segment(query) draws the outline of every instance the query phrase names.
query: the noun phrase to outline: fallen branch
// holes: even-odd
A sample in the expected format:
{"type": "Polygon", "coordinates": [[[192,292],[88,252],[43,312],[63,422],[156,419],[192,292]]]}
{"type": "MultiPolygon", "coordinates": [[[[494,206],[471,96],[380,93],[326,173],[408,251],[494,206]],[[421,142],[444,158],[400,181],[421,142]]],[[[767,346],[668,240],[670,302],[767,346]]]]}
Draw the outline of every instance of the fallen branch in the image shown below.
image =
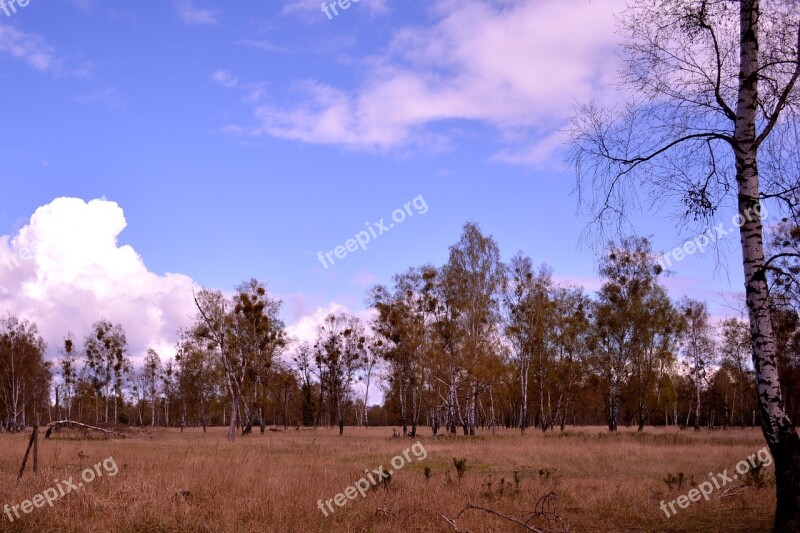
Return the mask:
{"type": "Polygon", "coordinates": [[[536,533],[547,533],[552,531],[569,532],[569,524],[568,520],[562,518],[556,513],[554,501],[557,501],[557,495],[553,492],[540,498],[536,504],[535,509],[527,520],[523,520],[514,516],[505,514],[490,508],[479,506],[470,502],[460,511],[454,516],[451,519],[439,513],[436,513],[445,521],[457,532],[462,532],[457,523],[461,515],[470,510],[476,510],[493,515],[515,524],[528,531],[532,531],[536,533]],[[538,519],[546,519],[548,525],[548,529],[541,529],[530,525],[531,520],[538,519]],[[558,523],[558,529],[550,529],[554,523],[558,523]]]}
{"type": "Polygon", "coordinates": [[[47,425],[47,430],[45,434],[45,438],[50,439],[52,433],[63,428],[67,428],[80,429],[86,431],[90,430],[102,432],[107,439],[111,435],[121,438],[126,438],[126,435],[106,429],[87,425],[82,423],[66,420],[54,422],[47,425]]]}
{"type": "Polygon", "coordinates": [[[738,495],[742,492],[746,491],[749,487],[743,484],[735,484],[728,488],[724,491],[715,497],[717,500],[738,495]]]}
{"type": "Polygon", "coordinates": [[[462,533],[462,531],[457,525],[455,521],[455,518],[452,519],[445,516],[440,513],[437,513],[440,517],[450,525],[453,529],[455,531],[458,533],[462,533]]]}
{"type": "Polygon", "coordinates": [[[465,512],[472,509],[482,511],[499,517],[516,524],[528,531],[533,531],[537,533],[545,533],[544,531],[531,526],[515,517],[507,515],[491,509],[475,505],[470,502],[463,509],[452,518],[449,519],[440,514],[445,521],[457,532],[461,531],[457,525],[456,521],[465,512]]]}

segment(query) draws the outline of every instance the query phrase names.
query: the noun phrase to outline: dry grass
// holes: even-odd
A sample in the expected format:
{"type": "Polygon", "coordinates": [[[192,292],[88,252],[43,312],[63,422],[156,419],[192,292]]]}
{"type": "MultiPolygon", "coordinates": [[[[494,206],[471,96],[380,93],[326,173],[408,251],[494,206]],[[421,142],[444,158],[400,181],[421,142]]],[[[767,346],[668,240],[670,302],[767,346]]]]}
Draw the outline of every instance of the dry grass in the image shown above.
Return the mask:
{"type": "MultiPolygon", "coordinates": [[[[54,485],[53,479],[78,478],[80,469],[113,455],[120,472],[112,478],[106,476],[55,502],[54,507],[37,509],[12,523],[0,516],[0,531],[321,531],[453,531],[438,514],[452,516],[470,502],[511,514],[533,509],[538,498],[551,492],[558,494],[558,515],[570,520],[573,531],[702,531],[706,532],[769,531],[773,505],[772,467],[765,469],[769,484],[763,489],[750,488],[733,497],[696,503],[667,520],[658,503],[688,492],[691,478],[702,483],[710,473],[726,470],[764,446],[760,431],[736,430],[694,433],[650,429],[643,436],[626,430],[611,436],[600,427],[542,435],[533,429],[524,439],[511,431],[468,439],[461,437],[421,437],[429,456],[395,472],[389,490],[379,489],[348,503],[326,519],[317,507],[317,500],[332,498],[370,470],[384,465],[416,441],[390,438],[390,428],[347,429],[341,438],[332,430],[266,432],[226,443],[223,428],[204,434],[199,430],[169,432],[124,440],[42,440],[39,476],[34,477],[29,470],[17,485],[15,480],[28,435],[0,435],[0,463],[2,470],[0,502],[15,505],[54,485]],[[667,487],[665,476],[682,472],[687,480],[680,489],[667,487]],[[458,481],[452,458],[467,458],[467,473],[458,481]],[[426,482],[423,468],[429,467],[434,475],[426,482]],[[517,491],[514,471],[520,479],[517,491]]],[[[458,520],[460,528],[471,531],[516,531],[520,528],[472,510],[458,520]]]]}

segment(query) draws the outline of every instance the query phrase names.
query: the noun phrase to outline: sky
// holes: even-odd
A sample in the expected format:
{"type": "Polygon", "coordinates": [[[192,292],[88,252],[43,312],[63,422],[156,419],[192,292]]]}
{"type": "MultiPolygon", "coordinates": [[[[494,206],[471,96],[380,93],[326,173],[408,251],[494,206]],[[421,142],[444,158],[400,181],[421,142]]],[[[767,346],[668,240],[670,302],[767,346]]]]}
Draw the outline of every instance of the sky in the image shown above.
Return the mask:
{"type": "MultiPolygon", "coordinates": [[[[578,210],[574,171],[566,161],[566,128],[577,104],[593,99],[606,106],[617,103],[618,46],[614,18],[624,6],[623,0],[362,0],[324,11],[319,0],[30,0],[8,5],[0,11],[0,311],[36,321],[54,357],[67,331],[81,338],[100,317],[123,323],[135,361],[151,346],[167,357],[173,353],[178,329],[191,323],[193,287],[228,290],[254,276],[284,301],[283,316],[292,335],[308,339],[327,312],[345,310],[364,316],[367,289],[415,265],[444,263],[465,222],[473,221],[497,240],[505,261],[520,250],[553,268],[555,280],[597,290],[597,249],[581,238],[590,219],[578,210]]],[[[708,300],[715,317],[735,312],[742,283],[737,235],[720,236],[721,254],[697,252],[667,265],[674,274],[665,280],[674,298],[686,295],[708,300]]],[[[673,216],[681,207],[665,202],[661,211],[633,213],[636,231],[652,238],[656,250],[671,250],[704,229],[680,227],[673,216]]],[[[731,213],[723,211],[718,221],[730,230],[731,213]]]]}

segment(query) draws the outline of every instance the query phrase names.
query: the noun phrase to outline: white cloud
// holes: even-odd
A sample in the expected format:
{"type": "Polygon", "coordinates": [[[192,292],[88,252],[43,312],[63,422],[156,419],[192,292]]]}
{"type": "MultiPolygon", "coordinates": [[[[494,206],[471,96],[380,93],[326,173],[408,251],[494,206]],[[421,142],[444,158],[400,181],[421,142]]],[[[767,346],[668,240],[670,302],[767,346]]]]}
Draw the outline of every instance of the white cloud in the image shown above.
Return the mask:
{"type": "Polygon", "coordinates": [[[57,70],[62,62],[56,57],[54,49],[39,35],[24,32],[4,24],[0,24],[0,52],[9,55],[13,58],[24,62],[34,69],[43,72],[57,70]]]}
{"type": "Polygon", "coordinates": [[[169,273],[162,276],[149,271],[141,258],[131,246],[118,244],[118,237],[127,224],[123,211],[115,202],[99,199],[88,202],[75,198],[59,198],[37,210],[16,236],[0,236],[0,311],[9,312],[37,323],[49,346],[50,356],[57,353],[64,335],[71,330],[81,341],[93,322],[105,318],[123,325],[129,342],[131,355],[138,360],[151,346],[163,356],[173,355],[177,328],[188,325],[194,312],[191,292],[195,283],[186,275],[169,273]]]}
{"type": "MultiPolygon", "coordinates": [[[[243,101],[249,103],[254,103],[260,101],[266,90],[267,84],[263,82],[249,83],[243,83],[235,76],[231,72],[221,69],[213,72],[211,76],[212,81],[218,85],[230,89],[237,89],[243,92],[243,101]]],[[[232,132],[242,128],[238,126],[232,125],[225,128],[232,132]]]]}
{"type": "Polygon", "coordinates": [[[624,7],[624,0],[543,2],[535,0],[437,0],[432,3],[433,25],[400,28],[392,37],[384,54],[362,59],[363,82],[352,91],[317,80],[307,80],[297,85],[295,105],[258,105],[255,110],[258,125],[249,132],[308,143],[337,145],[359,150],[385,150],[409,145],[426,144],[444,145],[449,134],[433,127],[462,119],[495,127],[508,148],[495,155],[496,160],[525,164],[541,162],[560,146],[558,136],[551,133],[563,126],[576,100],[613,98],[613,79],[616,71],[614,14],[624,7]]]}
{"type": "Polygon", "coordinates": [[[505,163],[539,167],[546,166],[554,167],[554,162],[552,159],[552,154],[564,146],[568,139],[565,131],[561,130],[546,133],[540,138],[536,140],[531,144],[504,149],[494,155],[493,160],[505,163]]]}
{"type": "Polygon", "coordinates": [[[286,330],[289,337],[302,341],[313,343],[316,338],[318,327],[330,313],[349,312],[347,307],[336,302],[331,302],[324,306],[319,306],[313,311],[301,317],[292,324],[287,326],[286,330]]]}
{"type": "Polygon", "coordinates": [[[209,9],[200,8],[195,6],[192,0],[180,0],[176,5],[177,11],[179,16],[183,22],[189,25],[217,25],[218,11],[209,9]]]}
{"type": "Polygon", "coordinates": [[[212,73],[212,80],[216,83],[224,87],[229,88],[235,88],[239,85],[239,80],[229,72],[225,70],[218,70],[212,73]]]}
{"type": "MultiPolygon", "coordinates": [[[[324,305],[317,306],[314,310],[305,312],[302,316],[297,316],[293,313],[296,317],[291,324],[287,325],[286,332],[290,338],[300,341],[312,343],[316,340],[318,328],[330,314],[337,313],[346,313],[351,314],[360,319],[365,327],[368,331],[375,316],[374,310],[367,308],[357,312],[353,312],[345,305],[335,301],[331,301],[324,305]]],[[[294,300],[296,304],[296,298],[294,300]]]]}

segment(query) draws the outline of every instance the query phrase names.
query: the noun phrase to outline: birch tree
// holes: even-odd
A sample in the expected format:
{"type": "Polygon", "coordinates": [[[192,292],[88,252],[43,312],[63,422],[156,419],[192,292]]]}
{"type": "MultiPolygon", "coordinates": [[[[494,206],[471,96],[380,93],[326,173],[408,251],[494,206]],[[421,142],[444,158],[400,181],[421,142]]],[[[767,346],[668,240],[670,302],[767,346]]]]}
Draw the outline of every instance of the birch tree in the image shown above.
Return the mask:
{"type": "Polygon", "coordinates": [[[151,409],[151,427],[157,426],[157,414],[159,399],[158,381],[162,371],[162,362],[160,357],[155,350],[149,349],[143,363],[142,370],[141,370],[145,392],[149,398],[151,409]]]}
{"type": "Polygon", "coordinates": [[[164,415],[163,419],[164,423],[164,427],[169,427],[170,423],[170,406],[174,398],[175,388],[175,366],[173,360],[169,359],[164,363],[162,371],[159,376],[159,382],[162,395],[161,397],[164,410],[164,415]]]}
{"type": "Polygon", "coordinates": [[[658,265],[653,265],[652,285],[640,295],[642,299],[639,306],[633,310],[635,315],[631,317],[634,322],[634,342],[631,354],[631,382],[629,388],[634,401],[639,432],[643,430],[652,413],[659,408],[663,379],[675,360],[678,350],[678,342],[683,331],[684,324],[666,291],[658,282],[658,265]]]}
{"type": "Polygon", "coordinates": [[[458,310],[461,335],[462,362],[468,387],[464,409],[464,434],[475,435],[477,419],[478,395],[488,383],[482,378],[498,359],[495,341],[500,324],[499,302],[504,274],[498,245],[492,237],[483,234],[477,224],[471,222],[464,225],[460,240],[450,248],[449,260],[445,268],[445,282],[449,287],[453,303],[458,310]]]}
{"type": "Polygon", "coordinates": [[[745,400],[752,388],[752,373],[748,363],[748,359],[752,353],[751,341],[748,324],[736,317],[731,317],[724,320],[719,326],[720,345],[719,350],[722,368],[728,371],[733,381],[733,396],[729,413],[728,423],[734,423],[738,407],[739,413],[739,422],[741,426],[745,426],[745,400]]]}
{"type": "Polygon", "coordinates": [[[589,317],[591,302],[581,288],[569,287],[560,287],[555,289],[553,297],[556,316],[553,322],[552,343],[555,354],[554,373],[556,408],[547,424],[552,428],[555,424],[559,424],[561,431],[565,429],[568,405],[573,400],[574,390],[582,381],[586,373],[585,369],[587,356],[587,338],[590,324],[589,317]]]}
{"type": "Polygon", "coordinates": [[[306,342],[301,342],[296,346],[292,362],[293,368],[300,381],[300,390],[302,397],[302,412],[301,414],[303,426],[308,427],[314,425],[314,419],[315,403],[313,377],[313,366],[314,354],[312,346],[306,342]]]}
{"type": "Polygon", "coordinates": [[[83,369],[84,377],[91,386],[95,395],[95,421],[99,424],[99,403],[101,396],[104,401],[104,423],[109,424],[109,407],[110,399],[114,397],[115,415],[119,392],[125,369],[129,362],[127,358],[127,338],[121,325],[102,319],[92,325],[91,333],[85,337],[83,354],[85,363],[83,369]]]}
{"type": "Polygon", "coordinates": [[[284,323],[279,317],[282,301],[269,297],[265,286],[256,279],[252,279],[236,287],[229,324],[231,329],[231,347],[235,353],[236,366],[240,369],[243,389],[242,394],[244,413],[245,433],[250,433],[254,419],[252,411],[259,411],[259,422],[263,434],[264,428],[266,391],[274,357],[286,346],[284,323]]]}
{"type": "Polygon", "coordinates": [[[427,328],[426,317],[426,300],[423,286],[426,282],[422,274],[425,270],[412,269],[407,272],[394,277],[395,284],[393,292],[383,286],[376,286],[370,291],[369,304],[378,312],[372,326],[378,338],[377,349],[389,366],[389,378],[399,394],[400,413],[403,435],[409,434],[407,426],[410,413],[411,423],[411,436],[415,438],[420,415],[422,395],[423,379],[421,367],[424,354],[427,328]],[[409,411],[408,400],[409,393],[411,397],[411,408],[409,411]]]}
{"type": "Polygon", "coordinates": [[[233,342],[230,330],[230,304],[221,292],[204,289],[195,294],[194,298],[198,313],[193,334],[206,343],[205,349],[215,354],[216,359],[223,372],[230,403],[230,416],[227,437],[230,442],[235,441],[237,425],[239,424],[239,406],[241,402],[245,368],[241,367],[240,361],[236,359],[232,346],[233,342]]]}
{"type": "Polygon", "coordinates": [[[345,410],[352,401],[353,387],[357,373],[361,369],[366,356],[366,339],[363,326],[358,318],[342,313],[329,314],[318,329],[317,341],[314,347],[316,352],[315,356],[321,379],[325,381],[326,386],[332,405],[335,409],[339,435],[344,433],[345,410]]]}
{"type": "Polygon", "coordinates": [[[24,424],[26,412],[35,417],[40,413],[45,399],[49,402],[48,394],[50,385],[50,366],[44,359],[46,344],[40,336],[36,325],[9,314],[6,318],[0,319],[0,402],[5,410],[5,430],[16,433],[24,424]]]}
{"type": "Polygon", "coordinates": [[[762,215],[767,198],[782,209],[796,204],[798,185],[796,175],[784,175],[785,163],[798,154],[797,125],[800,112],[800,3],[796,0],[643,0],[625,12],[620,21],[624,64],[620,77],[623,105],[608,110],[591,103],[578,108],[572,133],[572,159],[577,169],[579,202],[588,210],[599,229],[627,222],[638,197],[650,198],[649,208],[658,209],[667,197],[677,199],[683,204],[685,220],[712,222],[720,209],[732,204],[738,216],[746,303],[749,317],[763,433],[776,464],[776,531],[796,531],[800,526],[800,439],[785,409],[779,377],[775,339],[771,322],[767,276],[771,260],[765,256],[762,215]]]}
{"type": "Polygon", "coordinates": [[[506,318],[505,333],[513,348],[512,357],[518,368],[521,395],[519,420],[520,432],[524,435],[529,422],[528,403],[530,369],[534,357],[539,357],[540,422],[543,429],[547,429],[544,419],[544,365],[541,360],[547,353],[546,338],[548,330],[552,323],[553,312],[551,271],[543,266],[537,274],[530,258],[520,253],[513,257],[508,265],[504,285],[504,302],[506,310],[506,318]]]}
{"type": "Polygon", "coordinates": [[[695,431],[700,431],[700,420],[702,405],[702,397],[703,383],[706,378],[706,369],[713,361],[712,357],[715,350],[710,321],[705,303],[692,299],[686,298],[681,301],[681,309],[685,320],[686,326],[684,341],[684,353],[690,364],[691,375],[695,390],[695,409],[693,426],[695,431]]]}
{"type": "Polygon", "coordinates": [[[205,434],[211,418],[210,407],[216,391],[220,378],[213,361],[213,353],[206,348],[202,340],[193,335],[191,331],[182,331],[180,337],[175,358],[177,366],[177,386],[182,404],[182,416],[185,424],[189,417],[199,421],[205,434]]]}
{"type": "Polygon", "coordinates": [[[435,352],[433,351],[436,369],[437,393],[443,401],[445,412],[445,422],[447,431],[451,434],[456,434],[458,424],[467,430],[459,404],[459,387],[463,378],[462,353],[463,338],[461,331],[460,309],[457,305],[457,287],[451,282],[452,277],[447,274],[446,268],[429,271],[427,275],[428,283],[426,290],[429,308],[433,317],[431,326],[434,333],[435,352]],[[445,393],[437,392],[439,388],[445,388],[445,393]]]}
{"type": "Polygon", "coordinates": [[[669,302],[664,303],[665,296],[657,280],[662,271],[660,266],[656,264],[648,240],[643,238],[624,238],[618,244],[611,243],[600,262],[600,274],[606,280],[601,288],[593,305],[594,318],[590,338],[590,347],[593,353],[592,364],[602,383],[609,431],[616,431],[620,420],[624,389],[632,381],[637,392],[636,401],[641,427],[647,394],[659,380],[655,375],[660,364],[656,356],[665,354],[656,351],[659,347],[657,339],[662,334],[660,318],[665,314],[669,316],[669,302]]]}
{"type": "Polygon", "coordinates": [[[62,386],[64,407],[67,420],[71,420],[72,412],[72,404],[78,380],[77,358],[78,356],[72,334],[68,333],[64,339],[64,345],[61,351],[61,355],[57,364],[62,386]]]}
{"type": "Polygon", "coordinates": [[[252,376],[251,370],[255,370],[255,375],[264,380],[273,358],[285,344],[284,324],[279,318],[281,302],[268,296],[265,285],[253,279],[237,287],[235,297],[230,301],[219,291],[202,290],[195,295],[195,303],[198,310],[194,335],[206,341],[206,348],[214,353],[224,375],[231,404],[231,412],[228,439],[234,442],[237,426],[241,424],[246,431],[252,423],[250,415],[251,409],[246,400],[255,396],[254,391],[257,384],[252,378],[248,381],[248,376],[252,376]],[[248,396],[248,386],[253,394],[248,396]]]}

